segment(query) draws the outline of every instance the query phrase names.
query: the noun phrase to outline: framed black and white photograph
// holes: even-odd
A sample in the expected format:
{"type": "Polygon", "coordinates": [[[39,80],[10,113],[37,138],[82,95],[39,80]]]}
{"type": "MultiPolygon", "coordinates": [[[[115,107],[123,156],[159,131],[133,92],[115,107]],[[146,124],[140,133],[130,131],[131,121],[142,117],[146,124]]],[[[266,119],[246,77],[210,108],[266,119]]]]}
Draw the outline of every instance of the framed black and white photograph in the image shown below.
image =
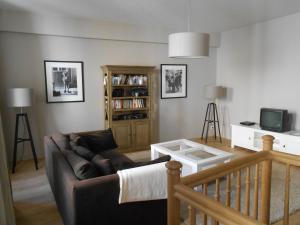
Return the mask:
{"type": "Polygon", "coordinates": [[[84,102],[84,81],[83,62],[77,61],[50,61],[44,60],[45,73],[46,93],[46,97],[47,103],[55,103],[76,102],[84,102]]]}
{"type": "Polygon", "coordinates": [[[161,97],[162,99],[173,98],[186,98],[187,96],[187,65],[185,64],[161,64],[161,97]]]}

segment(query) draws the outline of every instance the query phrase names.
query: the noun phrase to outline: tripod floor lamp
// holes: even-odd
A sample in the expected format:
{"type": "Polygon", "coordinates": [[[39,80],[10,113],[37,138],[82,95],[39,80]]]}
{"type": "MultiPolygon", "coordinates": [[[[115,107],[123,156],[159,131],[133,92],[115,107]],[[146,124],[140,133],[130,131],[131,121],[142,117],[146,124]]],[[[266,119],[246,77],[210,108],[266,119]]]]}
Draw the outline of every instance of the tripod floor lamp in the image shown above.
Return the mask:
{"type": "Polygon", "coordinates": [[[8,95],[9,97],[8,102],[10,107],[20,108],[20,113],[16,114],[15,134],[14,141],[13,158],[12,173],[16,172],[15,171],[16,164],[17,158],[17,154],[18,144],[26,142],[30,142],[32,152],[35,164],[36,171],[38,168],[38,163],[34,144],[33,140],[30,126],[27,113],[23,113],[23,108],[26,107],[30,107],[32,104],[32,100],[33,90],[29,88],[11,88],[13,89],[9,89],[9,93],[8,95]],[[23,129],[27,129],[28,137],[23,137],[25,136],[19,137],[19,130],[20,124],[23,125],[23,129]]]}
{"type": "Polygon", "coordinates": [[[215,141],[217,138],[217,130],[220,142],[222,142],[221,134],[220,130],[219,119],[217,108],[215,101],[217,99],[225,97],[226,93],[226,88],[219,86],[212,85],[210,86],[206,86],[205,89],[205,94],[206,98],[211,100],[211,101],[207,106],[205,118],[202,131],[201,139],[204,139],[204,131],[205,133],[205,143],[207,143],[208,135],[210,126],[213,126],[214,136],[215,141]]]}

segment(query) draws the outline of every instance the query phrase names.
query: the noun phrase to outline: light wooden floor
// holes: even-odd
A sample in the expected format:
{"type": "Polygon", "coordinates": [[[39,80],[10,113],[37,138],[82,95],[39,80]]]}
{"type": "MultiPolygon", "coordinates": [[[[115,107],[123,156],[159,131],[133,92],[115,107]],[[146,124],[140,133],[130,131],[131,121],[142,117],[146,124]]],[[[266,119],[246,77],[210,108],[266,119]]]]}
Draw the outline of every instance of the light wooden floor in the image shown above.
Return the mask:
{"type": "MultiPolygon", "coordinates": [[[[15,212],[16,212],[17,225],[63,225],[63,223],[58,212],[49,184],[44,171],[44,160],[40,158],[39,163],[40,170],[36,171],[32,160],[20,162],[16,168],[16,173],[11,176],[11,180],[13,192],[15,212]]],[[[231,149],[228,140],[222,143],[209,140],[208,145],[227,151],[234,153],[235,157],[240,157],[251,153],[252,152],[241,149],[231,149]]],[[[134,160],[150,158],[150,151],[143,151],[145,152],[129,153],[128,156],[134,160]]],[[[300,212],[290,217],[290,225],[300,225],[300,212]]],[[[200,139],[195,139],[193,140],[201,142],[200,139]]],[[[279,222],[275,224],[277,225],[283,224],[279,222]]]]}
{"type": "Polygon", "coordinates": [[[16,173],[11,175],[11,180],[13,193],[14,203],[17,225],[63,225],[63,223],[58,212],[49,184],[44,171],[44,159],[39,159],[39,169],[37,172],[34,168],[34,164],[32,160],[29,160],[18,163],[16,169],[16,173]]]}

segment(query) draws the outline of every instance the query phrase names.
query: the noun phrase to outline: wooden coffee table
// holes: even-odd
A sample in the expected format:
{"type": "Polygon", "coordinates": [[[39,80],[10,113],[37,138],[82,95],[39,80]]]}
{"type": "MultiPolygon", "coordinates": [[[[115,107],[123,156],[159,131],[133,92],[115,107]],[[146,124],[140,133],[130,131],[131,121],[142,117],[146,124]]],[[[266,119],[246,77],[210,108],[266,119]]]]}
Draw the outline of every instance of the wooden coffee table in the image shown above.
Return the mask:
{"type": "Polygon", "coordinates": [[[182,177],[199,171],[205,169],[215,166],[216,164],[230,161],[230,160],[233,155],[232,153],[227,152],[205,145],[201,144],[185,139],[176,140],[154,144],[151,145],[151,160],[155,159],[163,155],[170,155],[172,159],[181,162],[183,166],[182,169],[182,177]]]}

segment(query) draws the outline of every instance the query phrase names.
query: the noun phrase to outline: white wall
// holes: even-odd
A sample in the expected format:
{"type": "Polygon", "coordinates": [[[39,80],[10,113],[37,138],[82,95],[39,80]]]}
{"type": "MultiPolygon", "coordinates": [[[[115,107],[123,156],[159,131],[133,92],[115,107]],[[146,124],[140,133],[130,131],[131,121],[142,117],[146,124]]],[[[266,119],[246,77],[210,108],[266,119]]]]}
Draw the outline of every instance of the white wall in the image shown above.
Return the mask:
{"type": "Polygon", "coordinates": [[[170,30],[166,29],[151,27],[147,27],[102,21],[96,21],[85,19],[65,17],[54,15],[46,15],[27,13],[25,12],[0,10],[0,30],[5,31],[31,33],[35,33],[47,35],[53,35],[68,36],[92,38],[112,39],[133,41],[150,42],[167,42],[167,35],[170,30]]]}
{"type": "Polygon", "coordinates": [[[247,120],[259,122],[259,113],[261,107],[285,108],[294,114],[294,125],[296,129],[300,129],[300,106],[299,102],[300,90],[299,86],[300,80],[300,65],[299,61],[300,57],[300,13],[288,16],[234,30],[221,33],[221,46],[218,50],[217,59],[217,83],[225,86],[229,88],[229,95],[226,100],[220,102],[223,113],[225,112],[225,120],[226,136],[230,137],[229,127],[230,123],[238,123],[241,121],[247,120]]]}
{"type": "MultiPolygon", "coordinates": [[[[172,30],[167,28],[148,26],[149,27],[134,25],[117,23],[113,22],[88,20],[89,19],[63,17],[61,16],[48,14],[48,15],[31,13],[16,11],[8,11],[0,9],[0,30],[5,31],[29,33],[48,35],[53,35],[73,37],[98,38],[142,42],[162,43],[166,44],[168,40],[168,34],[174,32],[183,31],[181,30],[172,30]]],[[[210,47],[218,47],[220,43],[220,33],[210,33],[210,47]]]]}
{"type": "MultiPolygon", "coordinates": [[[[215,82],[216,66],[216,50],[211,48],[211,57],[203,60],[184,60],[168,59],[167,54],[167,44],[146,42],[103,40],[99,39],[76,38],[46,35],[20,33],[15,32],[0,32],[0,57],[1,65],[0,69],[1,79],[0,86],[4,123],[8,148],[8,154],[11,158],[15,117],[14,119],[14,110],[6,108],[5,102],[6,90],[12,87],[30,87],[34,88],[36,99],[35,106],[29,111],[35,142],[40,155],[42,151],[42,137],[55,131],[67,132],[102,129],[104,128],[104,112],[102,74],[100,66],[106,64],[143,65],[153,65],[157,67],[157,76],[159,76],[159,65],[166,63],[188,63],[188,98],[180,99],[159,100],[159,112],[160,140],[168,140],[178,138],[200,136],[207,101],[203,98],[203,85],[215,82]],[[86,101],[82,103],[46,104],[45,99],[44,66],[42,62],[46,60],[75,60],[84,62],[85,95],[86,101]]],[[[30,153],[28,148],[24,154],[25,159],[30,153]]]]}

